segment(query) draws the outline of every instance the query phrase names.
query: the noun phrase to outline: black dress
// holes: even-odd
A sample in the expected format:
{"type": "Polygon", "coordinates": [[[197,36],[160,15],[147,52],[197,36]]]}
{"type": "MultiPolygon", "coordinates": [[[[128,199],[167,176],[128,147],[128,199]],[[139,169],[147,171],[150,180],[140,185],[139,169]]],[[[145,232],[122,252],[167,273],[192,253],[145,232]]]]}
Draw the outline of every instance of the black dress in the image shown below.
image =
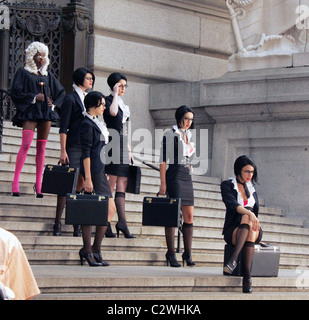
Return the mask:
{"type": "Polygon", "coordinates": [[[163,140],[161,154],[161,160],[165,162],[169,162],[168,168],[166,172],[166,184],[168,196],[174,198],[181,198],[181,205],[192,206],[194,205],[194,194],[192,178],[191,172],[190,165],[193,155],[189,156],[185,156],[183,151],[184,147],[179,134],[178,134],[175,129],[169,131],[164,135],[163,140]]]}
{"type": "Polygon", "coordinates": [[[58,120],[59,116],[56,110],[53,111],[52,108],[48,106],[47,97],[51,99],[53,104],[58,107],[61,107],[65,95],[65,91],[63,87],[53,74],[48,71],[48,75],[44,76],[40,74],[38,75],[28,72],[24,68],[20,68],[16,73],[14,77],[11,89],[11,96],[16,108],[16,114],[13,116],[12,121],[14,126],[22,127],[24,121],[34,121],[34,122],[58,120]],[[41,92],[41,87],[38,82],[44,82],[43,92],[45,97],[45,102],[40,102],[32,103],[36,95],[41,92]]]}
{"type": "Polygon", "coordinates": [[[127,118],[126,123],[122,123],[123,113],[120,107],[116,116],[111,116],[109,110],[112,103],[113,98],[112,94],[105,99],[106,103],[106,109],[103,115],[106,125],[109,130],[110,134],[110,146],[111,148],[108,152],[108,157],[111,161],[107,164],[105,169],[106,173],[112,175],[117,176],[128,177],[129,173],[129,165],[128,142],[128,130],[129,118],[127,118]],[[113,135],[115,140],[113,142],[113,135]]]}

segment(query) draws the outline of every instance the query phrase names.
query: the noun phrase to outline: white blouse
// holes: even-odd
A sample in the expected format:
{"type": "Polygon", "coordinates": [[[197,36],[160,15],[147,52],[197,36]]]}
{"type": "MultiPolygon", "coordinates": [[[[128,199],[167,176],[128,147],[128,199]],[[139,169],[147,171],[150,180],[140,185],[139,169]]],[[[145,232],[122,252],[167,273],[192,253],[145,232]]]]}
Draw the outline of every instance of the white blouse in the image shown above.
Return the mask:
{"type": "Polygon", "coordinates": [[[250,193],[250,197],[249,197],[247,202],[245,203],[244,199],[243,199],[241,194],[238,188],[238,185],[235,177],[231,179],[234,185],[234,188],[237,192],[237,201],[241,206],[246,207],[253,208],[255,204],[255,199],[253,195],[253,194],[255,191],[255,189],[251,181],[247,183],[247,187],[250,193]]]}

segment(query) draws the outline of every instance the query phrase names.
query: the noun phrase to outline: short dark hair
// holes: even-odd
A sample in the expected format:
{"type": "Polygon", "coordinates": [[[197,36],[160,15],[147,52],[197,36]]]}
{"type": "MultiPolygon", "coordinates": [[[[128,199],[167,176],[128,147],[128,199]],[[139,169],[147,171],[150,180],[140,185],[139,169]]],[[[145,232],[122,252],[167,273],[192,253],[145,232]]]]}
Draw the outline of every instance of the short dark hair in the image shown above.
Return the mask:
{"type": "MultiPolygon", "coordinates": [[[[183,105],[178,108],[175,113],[175,117],[177,124],[178,128],[181,128],[181,122],[183,118],[183,117],[186,113],[190,112],[194,114],[193,110],[189,107],[185,105],[183,105]]],[[[194,129],[194,120],[193,120],[191,125],[190,128],[193,129],[194,129]]]]}
{"type": "Polygon", "coordinates": [[[257,167],[250,157],[246,155],[241,155],[243,156],[239,156],[235,161],[234,166],[234,173],[236,177],[239,176],[241,176],[241,169],[247,165],[251,165],[254,169],[254,173],[252,179],[253,182],[257,182],[258,181],[257,168],[257,167]]]}
{"type": "Polygon", "coordinates": [[[99,107],[101,103],[101,99],[104,98],[104,99],[106,98],[101,92],[95,91],[90,91],[86,96],[84,100],[84,104],[87,112],[90,108],[95,108],[99,107]]]}
{"type": "Polygon", "coordinates": [[[107,82],[110,88],[111,88],[112,90],[116,83],[117,83],[122,79],[126,81],[127,83],[127,79],[125,75],[121,73],[115,72],[111,74],[110,74],[107,80],[107,82]]]}
{"type": "Polygon", "coordinates": [[[83,85],[84,80],[87,73],[90,73],[92,75],[93,81],[93,86],[95,81],[95,76],[93,72],[90,70],[86,68],[81,67],[79,68],[78,68],[74,71],[72,76],[73,80],[73,81],[77,86],[82,85],[83,85]]]}

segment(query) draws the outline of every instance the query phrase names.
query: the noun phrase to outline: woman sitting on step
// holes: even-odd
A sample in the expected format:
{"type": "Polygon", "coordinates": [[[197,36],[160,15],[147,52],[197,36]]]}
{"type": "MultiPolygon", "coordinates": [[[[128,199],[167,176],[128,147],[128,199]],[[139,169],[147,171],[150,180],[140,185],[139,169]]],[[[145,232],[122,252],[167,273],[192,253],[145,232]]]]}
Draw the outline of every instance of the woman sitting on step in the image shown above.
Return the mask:
{"type": "Polygon", "coordinates": [[[12,119],[13,125],[23,128],[21,146],[16,159],[15,172],[12,184],[12,196],[19,196],[19,178],[28,152],[33,139],[35,128],[37,128],[36,155],[35,161],[36,163],[36,181],[34,188],[37,198],[42,198],[41,185],[45,159],[45,149],[52,121],[60,119],[55,109],[57,107],[61,107],[65,94],[65,90],[52,73],[47,71],[49,63],[48,52],[48,48],[45,44],[38,42],[32,42],[26,50],[26,63],[24,68],[20,68],[15,74],[11,90],[11,96],[16,108],[16,113],[12,119]]]}
{"type": "Polygon", "coordinates": [[[257,181],[257,167],[248,156],[244,155],[237,158],[234,164],[234,171],[235,177],[221,182],[221,192],[223,201],[226,207],[225,221],[222,233],[227,244],[233,246],[234,249],[229,261],[224,267],[224,275],[231,275],[237,266],[238,257],[241,251],[243,252],[244,261],[243,290],[244,293],[252,293],[252,287],[251,276],[250,274],[252,261],[254,254],[254,244],[260,242],[262,237],[262,231],[259,224],[258,215],[259,206],[258,199],[253,183],[257,181]]]}
{"type": "MultiPolygon", "coordinates": [[[[192,260],[191,253],[193,230],[193,220],[194,196],[192,178],[192,169],[191,160],[195,152],[194,144],[191,140],[192,135],[190,130],[193,126],[194,114],[191,108],[185,106],[181,106],[175,111],[176,125],[164,135],[161,154],[160,175],[160,187],[159,194],[163,195],[167,194],[171,198],[181,198],[181,207],[184,223],[183,221],[182,230],[184,246],[184,253],[182,254],[183,264],[185,260],[188,266],[196,265],[192,260]]],[[[172,267],[181,267],[176,259],[174,241],[175,227],[165,227],[165,233],[167,246],[166,261],[172,267]]]]}
{"type": "MultiPolygon", "coordinates": [[[[116,208],[105,172],[104,157],[104,151],[102,150],[108,141],[108,132],[104,123],[98,120],[98,116],[102,116],[105,108],[105,98],[103,94],[96,91],[89,92],[83,101],[86,109],[85,117],[81,124],[80,131],[80,141],[82,149],[81,166],[81,174],[83,174],[85,180],[84,185],[84,189],[86,193],[90,193],[94,192],[99,195],[104,195],[109,197],[108,212],[108,222],[110,222],[116,211],[116,208]]],[[[109,266],[108,262],[103,261],[101,253],[101,244],[108,226],[96,226],[95,237],[93,245],[91,243],[92,226],[82,225],[83,248],[79,252],[81,263],[82,265],[84,259],[88,262],[89,266],[109,266]]]]}

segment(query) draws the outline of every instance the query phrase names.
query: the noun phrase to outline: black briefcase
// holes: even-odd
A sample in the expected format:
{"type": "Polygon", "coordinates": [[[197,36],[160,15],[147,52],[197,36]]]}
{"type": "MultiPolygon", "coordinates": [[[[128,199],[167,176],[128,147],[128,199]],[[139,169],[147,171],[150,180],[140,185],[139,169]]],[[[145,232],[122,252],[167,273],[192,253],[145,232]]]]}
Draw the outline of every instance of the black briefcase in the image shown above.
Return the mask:
{"type": "MultiPolygon", "coordinates": [[[[278,277],[280,254],[280,247],[271,245],[266,245],[266,246],[259,244],[255,244],[255,251],[252,263],[251,270],[251,276],[260,277],[278,277]]],[[[237,266],[233,272],[231,276],[243,276],[243,256],[242,251],[238,257],[237,266]]],[[[229,261],[233,251],[235,247],[226,244],[224,250],[224,262],[223,267],[229,261]]]]}
{"type": "Polygon", "coordinates": [[[127,183],[126,192],[129,193],[136,194],[140,194],[141,173],[141,169],[139,166],[131,165],[130,164],[129,171],[128,181],[127,183]]]}
{"type": "Polygon", "coordinates": [[[142,226],[154,226],[177,227],[181,226],[181,198],[151,197],[144,197],[143,202],[143,207],[142,226]]]}
{"type": "Polygon", "coordinates": [[[59,195],[64,196],[68,193],[76,193],[76,188],[79,172],[79,168],[75,168],[66,166],[56,165],[47,164],[45,167],[43,176],[42,185],[42,193],[56,194],[59,195]]]}
{"type": "Polygon", "coordinates": [[[84,194],[66,194],[66,200],[65,223],[71,225],[84,225],[103,226],[107,226],[108,222],[108,209],[109,197],[104,195],[84,194]]]}

